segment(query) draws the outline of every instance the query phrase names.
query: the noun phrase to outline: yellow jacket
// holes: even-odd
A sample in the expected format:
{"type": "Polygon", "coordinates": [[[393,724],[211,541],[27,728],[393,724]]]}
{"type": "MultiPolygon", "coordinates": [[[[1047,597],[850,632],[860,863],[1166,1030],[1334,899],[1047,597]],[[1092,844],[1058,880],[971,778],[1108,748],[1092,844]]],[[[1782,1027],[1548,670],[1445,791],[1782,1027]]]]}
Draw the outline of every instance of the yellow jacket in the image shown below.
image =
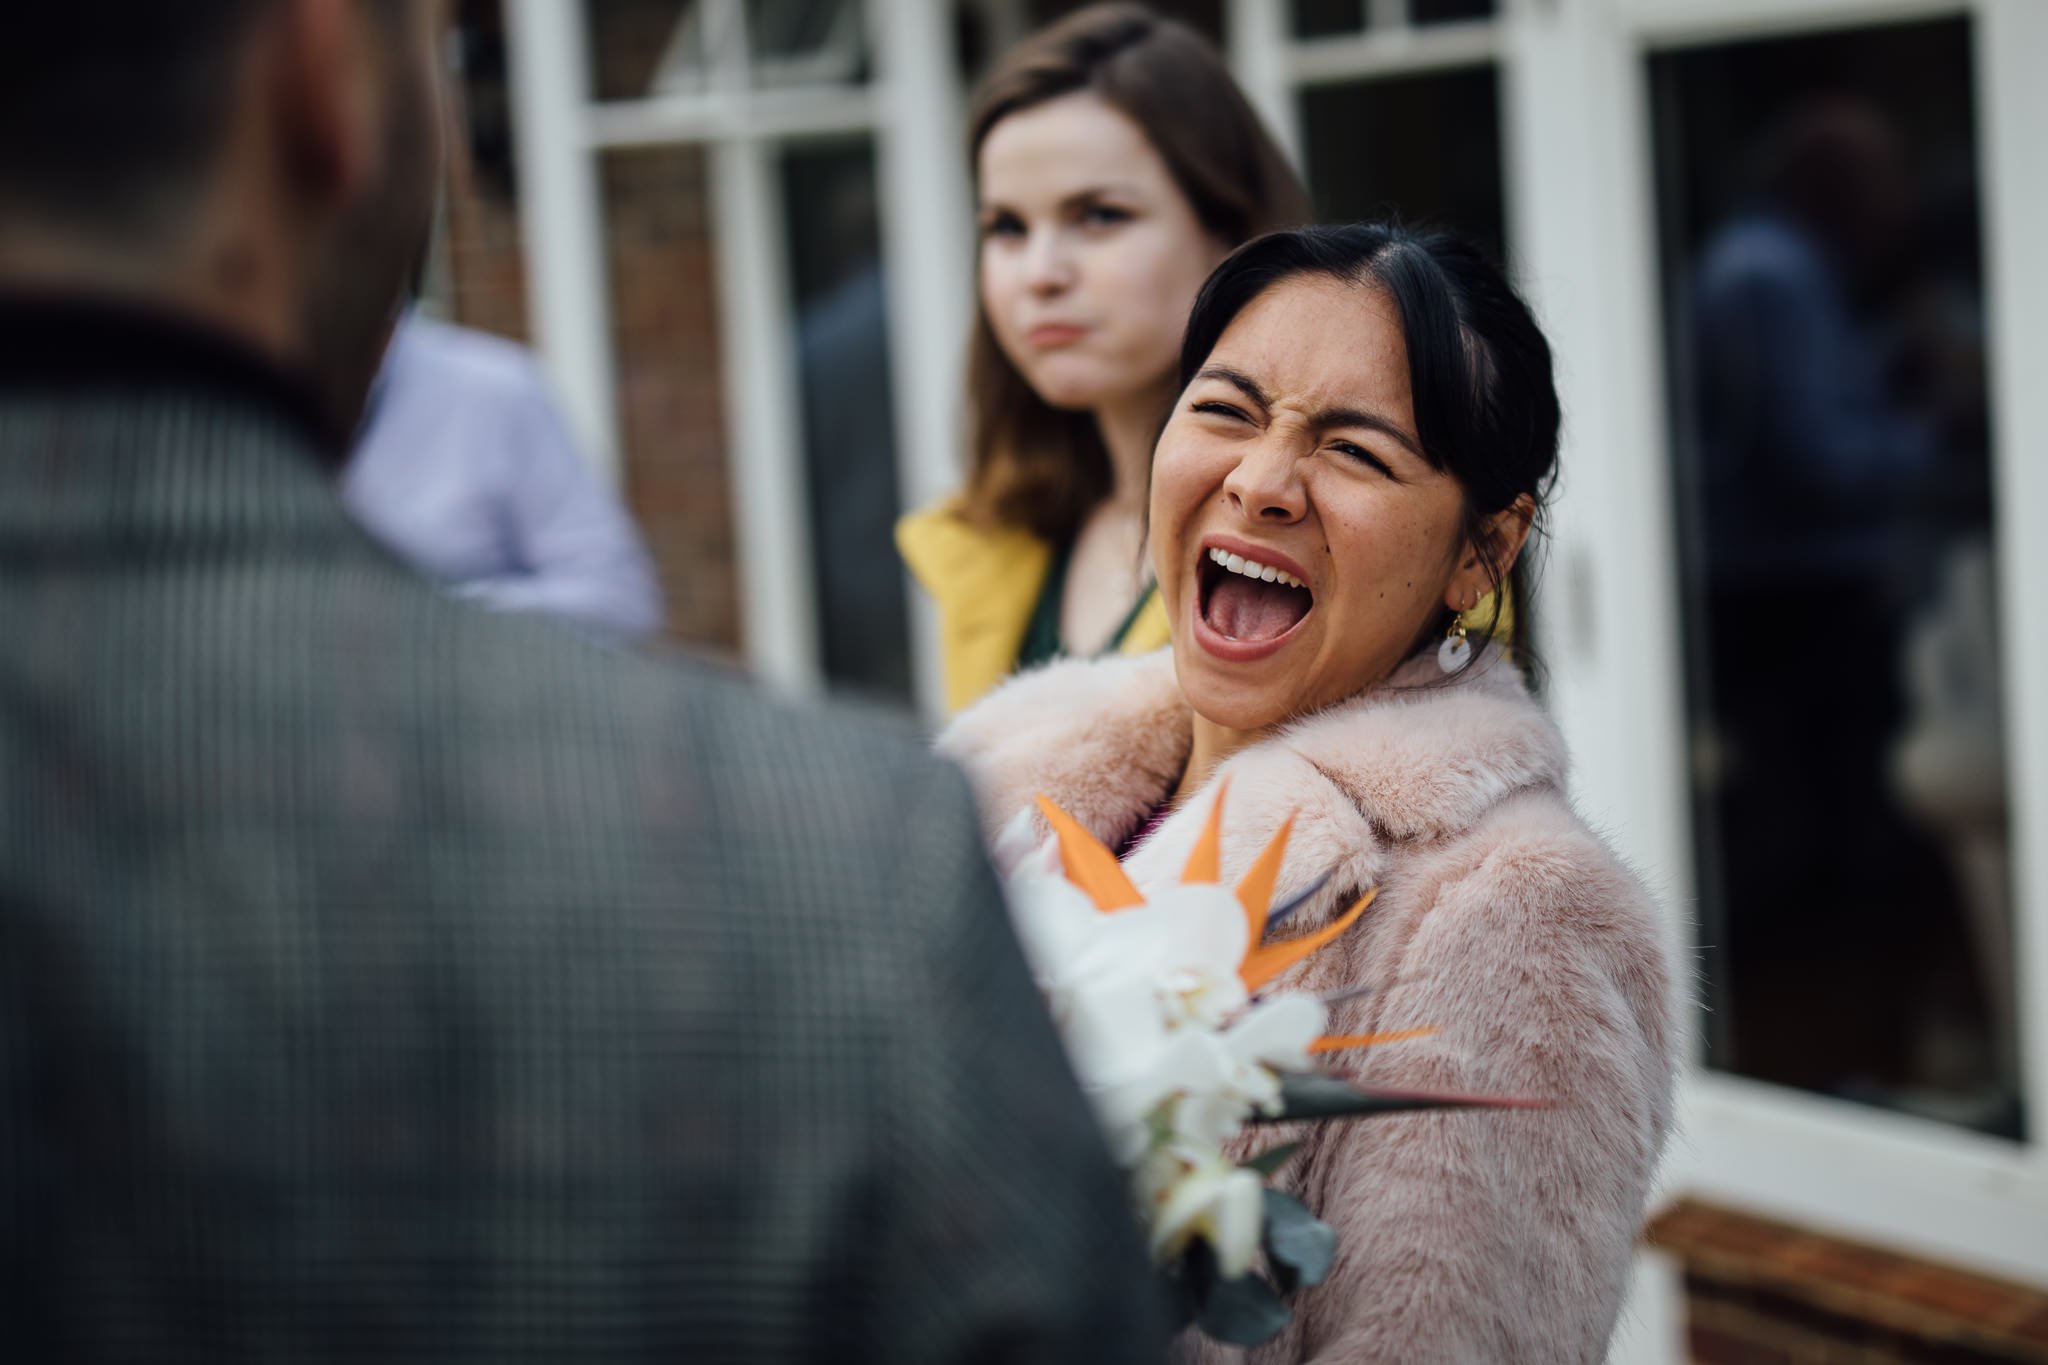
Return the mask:
{"type": "MultiPolygon", "coordinates": [[[[909,569],[939,606],[941,649],[948,711],[956,712],[983,694],[1012,671],[1052,562],[1052,546],[1029,532],[1012,528],[981,529],[961,518],[955,502],[947,501],[904,516],[896,526],[896,544],[909,569]]],[[[1118,648],[1121,654],[1144,654],[1168,644],[1168,617],[1154,588],[1118,648]]]]}

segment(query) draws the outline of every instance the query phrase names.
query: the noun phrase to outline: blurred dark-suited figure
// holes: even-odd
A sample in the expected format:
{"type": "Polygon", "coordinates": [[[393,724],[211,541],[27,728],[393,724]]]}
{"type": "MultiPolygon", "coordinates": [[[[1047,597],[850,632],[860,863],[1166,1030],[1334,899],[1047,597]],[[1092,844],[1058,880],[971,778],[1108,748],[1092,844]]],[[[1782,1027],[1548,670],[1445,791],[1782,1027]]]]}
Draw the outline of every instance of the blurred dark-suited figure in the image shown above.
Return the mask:
{"type": "Polygon", "coordinates": [[[1782,591],[1787,581],[1831,596],[1881,586],[1902,570],[1896,559],[1906,497],[1923,482],[1936,454],[1935,432],[1926,416],[1903,408],[1888,392],[1886,339],[1868,316],[1871,294],[1895,280],[1910,229],[1908,188],[1892,132],[1878,111],[1841,99],[1801,109],[1766,142],[1759,199],[1710,238],[1696,269],[1692,304],[1709,574],[1730,589],[1782,591]]]}
{"type": "Polygon", "coordinates": [[[411,0],[69,0],[0,7],[0,894],[0,1348],[11,1360],[1069,1360],[1137,1357],[1156,1344],[1146,1268],[1123,1196],[1008,930],[957,778],[865,725],[776,710],[705,674],[602,650],[555,626],[452,602],[381,554],[345,515],[334,480],[408,265],[419,249],[437,171],[436,4],[411,0]]]}
{"type": "Polygon", "coordinates": [[[1929,310],[1947,253],[1934,249],[1894,123],[1873,105],[1844,96],[1814,96],[1796,105],[1758,141],[1754,196],[1706,237],[1687,277],[1689,363],[1680,371],[1691,494],[1690,554],[1705,594],[1693,641],[1711,717],[1697,752],[1716,855],[1702,861],[1716,979],[1733,993],[1715,1064],[1887,1102],[1936,1084],[1913,1050],[1933,1033],[1917,971],[1955,954],[1957,883],[1923,816],[1907,811],[1892,776],[1893,750],[1908,720],[1904,657],[1909,626],[1932,598],[1940,563],[1969,526],[1984,521],[1982,390],[1956,377],[1971,366],[1910,322],[1929,310]],[[1896,1031],[1833,1050],[1780,1045],[1789,1017],[1772,1013],[1787,980],[1860,991],[1912,1000],[1894,1010],[1896,1031]]]}

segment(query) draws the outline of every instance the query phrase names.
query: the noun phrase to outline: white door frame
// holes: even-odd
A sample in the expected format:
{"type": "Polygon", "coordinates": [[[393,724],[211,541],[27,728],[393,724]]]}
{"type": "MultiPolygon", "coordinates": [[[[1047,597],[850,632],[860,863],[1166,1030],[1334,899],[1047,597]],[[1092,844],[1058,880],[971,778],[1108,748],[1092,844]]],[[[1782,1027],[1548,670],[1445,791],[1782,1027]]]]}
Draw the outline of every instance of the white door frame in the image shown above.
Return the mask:
{"type": "MultiPolygon", "coordinates": [[[[1524,280],[1559,349],[1570,432],[1557,518],[1551,618],[1562,625],[1552,702],[1574,750],[1577,798],[1675,908],[1694,906],[1679,625],[1678,560],[1671,530],[1671,454],[1661,361],[1664,349],[1646,66],[1650,53],[1698,44],[1966,13],[1973,18],[1992,330],[1992,399],[2002,601],[2027,603],[2027,586],[2048,581],[2048,542],[2024,523],[2022,509],[2048,507],[2048,394],[2030,380],[2048,360],[2048,318],[2014,301],[2048,298],[2048,270],[2027,245],[2048,228],[2048,187],[2039,134],[2048,127],[2048,93],[2027,54],[2048,50],[2048,7],[2023,0],[1525,0],[1510,23],[1508,99],[1511,224],[1524,280]]],[[[2037,613],[2014,611],[2003,618],[2022,1056],[2033,1138],[2010,1144],[1940,1124],[1699,1069],[1686,1079],[1666,1187],[2033,1282],[2048,1283],[2048,1147],[2042,1141],[2048,1080],[2048,630],[2037,613]]],[[[1691,953],[1689,915],[1677,914],[1673,930],[1691,953]]]]}

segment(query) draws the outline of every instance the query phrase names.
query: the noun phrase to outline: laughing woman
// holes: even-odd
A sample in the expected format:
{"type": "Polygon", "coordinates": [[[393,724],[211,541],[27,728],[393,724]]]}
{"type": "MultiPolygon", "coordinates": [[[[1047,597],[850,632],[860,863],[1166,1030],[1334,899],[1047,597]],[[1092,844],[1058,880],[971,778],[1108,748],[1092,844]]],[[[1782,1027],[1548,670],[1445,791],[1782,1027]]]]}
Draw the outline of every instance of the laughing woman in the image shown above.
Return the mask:
{"type": "Polygon", "coordinates": [[[1373,225],[1280,232],[1239,249],[1203,286],[1184,340],[1180,395],[1156,450],[1150,511],[1155,569],[1172,626],[1172,649],[1141,658],[1059,663],[1011,681],[961,717],[941,742],[975,776],[992,832],[1043,791],[1116,847],[1140,886],[1174,881],[1226,779],[1224,878],[1234,881],[1287,818],[1295,819],[1280,893],[1329,877],[1287,928],[1299,933],[1376,887],[1374,908],[1333,947],[1304,963],[1296,984],[1313,992],[1371,987],[1333,1010],[1333,1033],[1435,1028],[1431,1036],[1356,1054],[1360,1078],[1382,1086],[1544,1097],[1540,1111],[1423,1114],[1315,1128],[1281,1182],[1338,1230],[1341,1251],[1330,1278],[1295,1301],[1295,1323],[1252,1361],[1599,1361],[1615,1320],[1650,1181],[1667,1134],[1676,1042],[1671,945],[1645,890],[1570,809],[1561,738],[1498,643],[1465,635],[1458,616],[1512,574],[1556,468],[1559,416],[1548,346],[1526,308],[1486,259],[1456,240],[1373,225]]]}

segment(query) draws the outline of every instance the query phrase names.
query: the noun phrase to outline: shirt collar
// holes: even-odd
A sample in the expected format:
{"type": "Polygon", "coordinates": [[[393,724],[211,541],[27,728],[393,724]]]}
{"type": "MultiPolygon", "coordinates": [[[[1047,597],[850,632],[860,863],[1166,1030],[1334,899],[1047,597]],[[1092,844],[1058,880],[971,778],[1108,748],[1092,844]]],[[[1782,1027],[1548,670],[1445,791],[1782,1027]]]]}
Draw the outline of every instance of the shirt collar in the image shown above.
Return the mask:
{"type": "Polygon", "coordinates": [[[207,390],[272,410],[304,435],[325,458],[338,467],[346,453],[347,433],[336,433],[308,382],[228,333],[147,305],[89,295],[0,291],[0,389],[207,390]]]}

